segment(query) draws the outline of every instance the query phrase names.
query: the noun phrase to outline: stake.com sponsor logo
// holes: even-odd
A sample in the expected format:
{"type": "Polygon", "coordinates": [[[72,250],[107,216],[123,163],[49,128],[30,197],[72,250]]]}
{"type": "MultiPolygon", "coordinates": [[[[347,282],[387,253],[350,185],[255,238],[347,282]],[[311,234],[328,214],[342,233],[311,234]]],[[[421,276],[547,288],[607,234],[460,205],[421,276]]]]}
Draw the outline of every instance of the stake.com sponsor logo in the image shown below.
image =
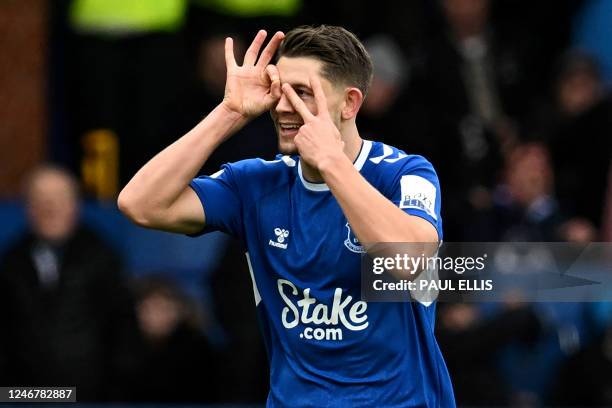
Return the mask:
{"type": "Polygon", "coordinates": [[[343,339],[343,329],[354,331],[360,331],[366,329],[369,324],[366,313],[367,303],[361,300],[351,303],[353,296],[347,295],[343,300],[343,291],[340,287],[335,289],[331,310],[327,304],[321,303],[314,297],[310,296],[310,288],[303,289],[301,296],[294,283],[284,279],[278,279],[277,284],[279,293],[286,305],[282,310],[281,317],[283,326],[287,329],[292,329],[301,324],[306,326],[299,336],[310,340],[328,340],[337,341],[343,339]]]}

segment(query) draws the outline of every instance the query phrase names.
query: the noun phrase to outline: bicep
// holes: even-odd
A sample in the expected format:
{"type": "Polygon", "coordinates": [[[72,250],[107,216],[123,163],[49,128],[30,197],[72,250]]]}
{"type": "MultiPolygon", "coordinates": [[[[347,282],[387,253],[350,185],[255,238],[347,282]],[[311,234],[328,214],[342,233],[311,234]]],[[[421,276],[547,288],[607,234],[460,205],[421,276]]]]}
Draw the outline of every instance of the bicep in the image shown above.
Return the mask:
{"type": "Polygon", "coordinates": [[[197,195],[191,187],[186,187],[175,202],[167,209],[163,217],[154,224],[152,228],[170,232],[186,234],[195,234],[201,231],[205,225],[205,214],[203,206],[197,195]]]}

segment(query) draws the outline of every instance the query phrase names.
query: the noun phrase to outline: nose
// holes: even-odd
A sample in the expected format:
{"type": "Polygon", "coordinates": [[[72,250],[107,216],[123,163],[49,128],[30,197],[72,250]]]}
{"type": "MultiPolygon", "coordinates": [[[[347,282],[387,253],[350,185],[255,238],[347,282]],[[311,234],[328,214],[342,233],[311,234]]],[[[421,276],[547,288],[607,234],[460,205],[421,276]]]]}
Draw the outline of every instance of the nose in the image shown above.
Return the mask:
{"type": "Polygon", "coordinates": [[[295,110],[287,97],[283,92],[275,108],[276,112],[279,113],[295,113],[295,110]]]}

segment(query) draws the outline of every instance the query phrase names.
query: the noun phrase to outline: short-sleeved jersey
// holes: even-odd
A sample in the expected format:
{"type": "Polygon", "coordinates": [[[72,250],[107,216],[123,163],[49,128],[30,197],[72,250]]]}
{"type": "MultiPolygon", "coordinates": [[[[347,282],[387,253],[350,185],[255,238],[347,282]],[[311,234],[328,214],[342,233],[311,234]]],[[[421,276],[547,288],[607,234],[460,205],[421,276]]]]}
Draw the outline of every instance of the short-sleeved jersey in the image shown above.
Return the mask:
{"type": "MultiPolygon", "coordinates": [[[[434,335],[435,303],[426,305],[415,302],[367,302],[360,300],[360,262],[363,249],[335,198],[325,183],[311,183],[303,178],[298,156],[279,156],[273,161],[250,159],[226,165],[215,174],[194,179],[191,184],[205,208],[206,226],[204,231],[221,230],[240,238],[246,246],[256,306],[271,367],[270,390],[267,407],[451,407],[455,405],[450,378],[434,335]]],[[[442,221],[440,215],[440,186],[432,165],[421,156],[411,155],[380,142],[364,141],[354,166],[369,183],[406,213],[423,218],[433,224],[442,240],[442,221]]]]}

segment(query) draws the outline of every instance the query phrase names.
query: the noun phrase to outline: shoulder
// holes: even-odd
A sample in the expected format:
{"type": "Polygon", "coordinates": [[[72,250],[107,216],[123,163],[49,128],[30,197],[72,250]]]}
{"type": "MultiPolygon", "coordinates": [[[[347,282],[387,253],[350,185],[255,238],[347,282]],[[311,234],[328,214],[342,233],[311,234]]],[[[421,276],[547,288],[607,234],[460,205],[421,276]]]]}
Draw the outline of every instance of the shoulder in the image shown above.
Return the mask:
{"type": "Polygon", "coordinates": [[[219,171],[210,177],[217,177],[227,171],[234,178],[236,182],[246,181],[251,182],[255,180],[263,181],[276,179],[291,175],[295,169],[297,164],[296,158],[289,156],[277,155],[275,160],[266,160],[258,158],[247,159],[231,163],[224,164],[219,171]]]}
{"type": "Polygon", "coordinates": [[[381,186],[397,184],[402,176],[408,176],[410,175],[422,177],[433,183],[438,184],[438,180],[437,175],[433,166],[426,158],[420,155],[409,154],[398,148],[379,142],[371,142],[371,150],[367,160],[364,166],[364,173],[375,182],[381,186]]]}
{"type": "Polygon", "coordinates": [[[252,158],[226,164],[222,166],[221,170],[226,169],[230,169],[234,174],[243,176],[256,175],[276,174],[284,172],[296,166],[297,161],[294,157],[281,155],[277,155],[275,160],[266,160],[259,158],[252,158]]]}
{"type": "Polygon", "coordinates": [[[264,193],[289,183],[294,179],[297,171],[297,157],[278,155],[275,160],[266,160],[258,158],[242,160],[237,162],[225,164],[219,171],[210,176],[214,178],[221,178],[233,183],[238,190],[243,193],[250,192],[264,193]]]}
{"type": "Polygon", "coordinates": [[[390,171],[395,169],[408,168],[429,167],[433,168],[432,164],[423,156],[414,154],[409,154],[399,148],[380,142],[372,141],[369,155],[368,156],[368,162],[375,165],[379,171],[390,171]]]}
{"type": "Polygon", "coordinates": [[[402,209],[410,214],[422,217],[431,222],[438,231],[440,238],[442,237],[440,212],[441,202],[440,183],[432,164],[425,157],[418,155],[410,155],[399,149],[382,143],[376,143],[368,159],[369,173],[374,181],[370,181],[379,191],[402,209]]]}

